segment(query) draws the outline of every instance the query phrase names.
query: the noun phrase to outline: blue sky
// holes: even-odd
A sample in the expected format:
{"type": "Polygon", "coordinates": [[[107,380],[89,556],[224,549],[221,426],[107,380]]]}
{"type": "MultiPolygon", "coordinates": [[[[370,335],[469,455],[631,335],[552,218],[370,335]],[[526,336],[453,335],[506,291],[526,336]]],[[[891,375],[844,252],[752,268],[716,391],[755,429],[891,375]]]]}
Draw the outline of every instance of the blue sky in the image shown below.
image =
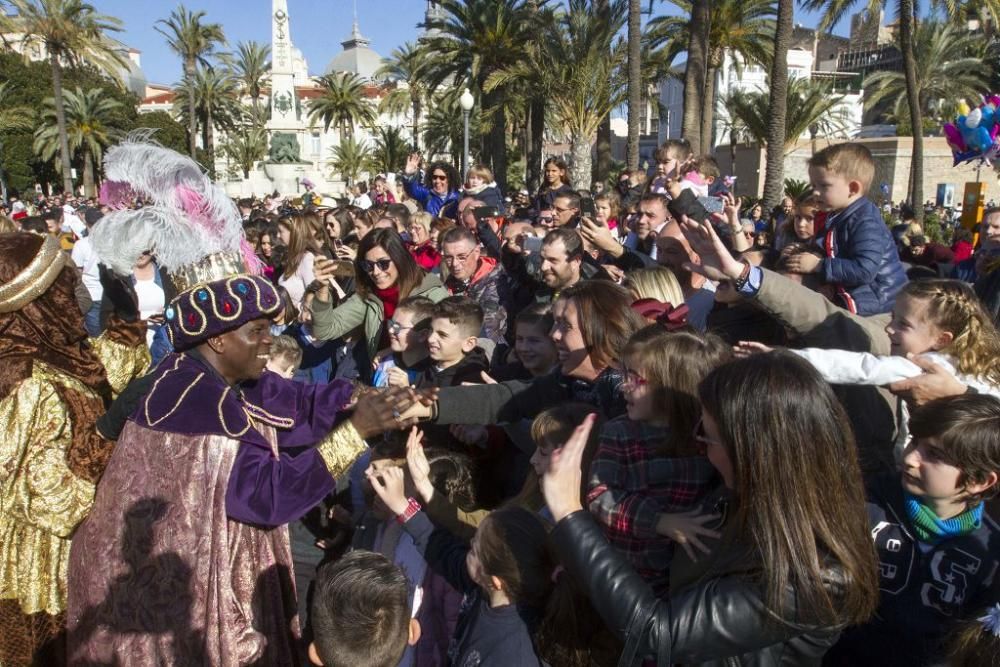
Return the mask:
{"type": "MultiPolygon", "coordinates": [[[[90,0],[99,11],[119,18],[124,24],[124,31],[117,37],[127,44],[142,51],[142,65],[149,82],[172,84],[181,78],[181,63],[167,47],[164,37],[154,29],[156,20],[167,17],[178,4],[171,0],[90,0]]],[[[350,33],[353,16],[353,0],[288,0],[293,43],[305,54],[311,74],[322,74],[327,62],[342,49],[340,42],[350,33]]],[[[415,39],[420,30],[415,25],[423,19],[426,3],[422,0],[358,0],[358,13],[362,33],[372,41],[371,47],[384,56],[406,41],[415,39]]],[[[270,39],[271,0],[188,0],[184,3],[189,9],[206,11],[208,20],[222,24],[228,40],[234,44],[239,41],[255,40],[267,43],[270,39]]],[[[796,9],[795,22],[814,27],[817,16],[796,9]]],[[[655,2],[654,14],[667,13],[673,6],[666,2],[655,2]]],[[[835,32],[845,34],[849,24],[846,20],[835,32]]],[[[868,3],[858,1],[859,9],[868,3]]]]}

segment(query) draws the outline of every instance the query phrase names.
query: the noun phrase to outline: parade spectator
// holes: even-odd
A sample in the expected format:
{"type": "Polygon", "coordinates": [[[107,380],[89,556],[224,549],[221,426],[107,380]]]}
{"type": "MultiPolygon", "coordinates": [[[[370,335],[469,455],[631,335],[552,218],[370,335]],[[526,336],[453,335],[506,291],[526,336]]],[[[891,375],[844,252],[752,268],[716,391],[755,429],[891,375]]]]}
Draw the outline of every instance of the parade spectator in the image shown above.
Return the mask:
{"type": "Polygon", "coordinates": [[[421,205],[425,211],[433,216],[455,218],[457,202],[460,198],[458,189],[461,183],[455,168],[445,162],[434,162],[428,167],[425,185],[419,182],[420,175],[419,170],[422,160],[418,153],[409,154],[405,168],[403,181],[407,193],[421,205]]]}

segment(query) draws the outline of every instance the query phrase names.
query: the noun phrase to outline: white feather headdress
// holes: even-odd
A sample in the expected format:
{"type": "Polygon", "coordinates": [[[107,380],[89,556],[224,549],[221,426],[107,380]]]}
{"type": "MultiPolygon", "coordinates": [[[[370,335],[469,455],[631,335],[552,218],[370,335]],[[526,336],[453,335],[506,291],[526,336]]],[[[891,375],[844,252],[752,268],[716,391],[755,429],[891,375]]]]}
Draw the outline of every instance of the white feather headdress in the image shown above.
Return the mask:
{"type": "Polygon", "coordinates": [[[215,253],[241,253],[247,270],[257,274],[259,263],[245,238],[239,212],[233,201],[206,176],[194,160],[153,142],[149,132],[137,132],[106,152],[104,162],[106,180],[100,190],[100,202],[114,209],[92,231],[93,248],[101,261],[117,273],[128,275],[144,250],[152,251],[160,265],[172,274],[215,253]],[[137,196],[146,204],[137,210],[130,207],[137,196]]]}

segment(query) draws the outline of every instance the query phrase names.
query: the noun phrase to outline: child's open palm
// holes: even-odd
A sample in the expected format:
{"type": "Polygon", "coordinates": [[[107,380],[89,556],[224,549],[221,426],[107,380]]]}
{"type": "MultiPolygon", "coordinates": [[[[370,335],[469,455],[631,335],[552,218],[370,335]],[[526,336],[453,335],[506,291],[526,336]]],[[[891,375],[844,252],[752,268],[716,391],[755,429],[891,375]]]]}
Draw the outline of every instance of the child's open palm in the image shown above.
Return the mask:
{"type": "Polygon", "coordinates": [[[398,467],[389,467],[377,470],[370,466],[366,471],[366,475],[376,493],[388,509],[395,515],[403,514],[406,510],[409,503],[405,495],[404,478],[403,470],[398,467]]]}
{"type": "Polygon", "coordinates": [[[425,454],[422,442],[423,434],[418,428],[413,427],[408,435],[406,460],[410,475],[415,487],[425,503],[431,502],[434,492],[434,488],[430,481],[430,466],[425,454]]]}

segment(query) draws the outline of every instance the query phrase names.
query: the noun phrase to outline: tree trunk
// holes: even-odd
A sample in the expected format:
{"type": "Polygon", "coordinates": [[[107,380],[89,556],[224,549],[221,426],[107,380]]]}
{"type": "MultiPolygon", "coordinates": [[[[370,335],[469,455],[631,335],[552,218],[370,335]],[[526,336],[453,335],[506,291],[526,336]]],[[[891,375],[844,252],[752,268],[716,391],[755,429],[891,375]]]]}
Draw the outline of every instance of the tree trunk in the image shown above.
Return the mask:
{"type": "Polygon", "coordinates": [[[639,168],[639,139],[640,129],[639,124],[643,98],[641,86],[641,0],[629,0],[627,36],[628,56],[628,78],[627,82],[628,114],[628,129],[626,153],[627,167],[631,172],[639,168]]]}
{"type": "Polygon", "coordinates": [[[783,196],[783,169],[786,126],[788,74],[787,63],[787,54],[793,32],[793,0],[779,0],[770,83],[769,115],[767,127],[766,171],[763,196],[764,210],[767,213],[775,207],[783,196]]]}
{"type": "Polygon", "coordinates": [[[195,98],[193,85],[194,81],[195,63],[193,61],[185,63],[185,75],[188,84],[189,90],[188,110],[189,114],[189,124],[190,156],[196,160],[197,140],[197,122],[195,98]]]}
{"type": "Polygon", "coordinates": [[[527,189],[532,193],[537,192],[542,180],[542,162],[544,142],[545,120],[544,116],[545,110],[545,100],[537,97],[530,103],[530,142],[528,147],[527,176],[527,189]]]}
{"type": "Polygon", "coordinates": [[[730,166],[730,173],[734,178],[733,184],[731,189],[733,196],[738,196],[739,179],[737,177],[736,155],[737,153],[736,148],[738,137],[737,128],[733,126],[730,133],[730,155],[731,159],[730,166]]]}
{"type": "Polygon", "coordinates": [[[413,98],[412,101],[413,121],[412,126],[412,143],[414,152],[419,152],[420,148],[419,133],[419,127],[422,110],[421,101],[417,98],[413,98]]]}
{"type": "Polygon", "coordinates": [[[705,88],[707,61],[707,39],[709,20],[709,0],[693,0],[688,40],[687,61],[684,78],[684,107],[681,134],[690,144],[692,150],[696,155],[703,152],[701,132],[701,115],[703,108],[703,96],[705,88]]]}
{"type": "Polygon", "coordinates": [[[210,108],[206,110],[206,136],[205,140],[208,165],[207,166],[210,177],[215,178],[214,131],[214,126],[212,113],[210,108]]]}
{"type": "Polygon", "coordinates": [[[84,147],[83,154],[83,177],[84,193],[87,198],[95,196],[96,190],[94,169],[92,153],[84,147]]]}
{"type": "Polygon", "coordinates": [[[610,177],[612,157],[611,150],[611,134],[610,114],[607,115],[598,128],[596,144],[596,161],[593,168],[592,180],[596,183],[603,183],[606,188],[610,177]]]}
{"type": "Polygon", "coordinates": [[[706,70],[706,77],[703,101],[701,125],[701,129],[702,153],[711,154],[714,147],[714,143],[716,87],[716,76],[717,68],[710,66],[706,70]]]}
{"type": "Polygon", "coordinates": [[[62,84],[62,71],[57,52],[51,50],[49,56],[53,79],[54,104],[55,108],[59,138],[61,166],[62,172],[64,193],[73,194],[72,168],[67,129],[62,84]]]}
{"type": "Polygon", "coordinates": [[[909,200],[917,220],[922,222],[924,216],[923,201],[923,143],[922,112],[919,96],[913,40],[915,24],[914,14],[915,8],[913,0],[901,0],[899,8],[900,33],[900,46],[903,56],[904,74],[907,86],[907,98],[912,128],[912,155],[911,159],[909,200]]]}
{"type": "Polygon", "coordinates": [[[569,173],[572,187],[578,190],[589,190],[589,182],[591,175],[591,142],[588,137],[584,136],[574,135],[571,141],[571,161],[569,173]]]}
{"type": "Polygon", "coordinates": [[[506,129],[506,119],[501,96],[496,90],[483,96],[483,106],[485,110],[493,110],[493,123],[487,139],[487,148],[489,155],[488,163],[493,172],[495,180],[501,192],[506,192],[507,188],[506,129]]]}

